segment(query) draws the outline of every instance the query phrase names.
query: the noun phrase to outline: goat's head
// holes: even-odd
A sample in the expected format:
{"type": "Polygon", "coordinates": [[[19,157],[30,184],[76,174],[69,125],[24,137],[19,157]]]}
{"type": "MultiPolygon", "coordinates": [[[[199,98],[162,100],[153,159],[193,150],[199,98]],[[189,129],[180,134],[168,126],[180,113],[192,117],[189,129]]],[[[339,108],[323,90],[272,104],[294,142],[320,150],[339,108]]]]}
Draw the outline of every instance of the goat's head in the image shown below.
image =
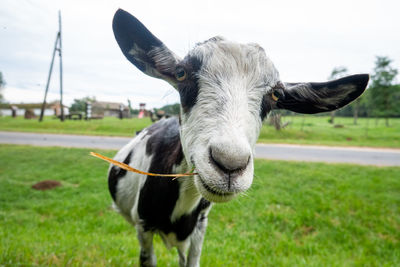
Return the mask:
{"type": "Polygon", "coordinates": [[[272,109],[281,108],[301,113],[313,113],[330,111],[342,107],[356,98],[364,91],[368,81],[368,75],[356,75],[325,83],[313,83],[285,84],[280,81],[279,74],[271,61],[260,46],[256,44],[240,44],[228,41],[220,37],[215,37],[199,44],[182,59],[175,55],[138,20],[124,10],[118,10],[113,20],[113,28],[116,39],[122,51],[129,61],[147,75],[165,80],[178,91],[181,101],[181,140],[184,153],[189,165],[194,165],[196,169],[195,184],[198,190],[206,199],[216,202],[228,201],[251,186],[253,175],[253,151],[264,118],[272,109]]]}

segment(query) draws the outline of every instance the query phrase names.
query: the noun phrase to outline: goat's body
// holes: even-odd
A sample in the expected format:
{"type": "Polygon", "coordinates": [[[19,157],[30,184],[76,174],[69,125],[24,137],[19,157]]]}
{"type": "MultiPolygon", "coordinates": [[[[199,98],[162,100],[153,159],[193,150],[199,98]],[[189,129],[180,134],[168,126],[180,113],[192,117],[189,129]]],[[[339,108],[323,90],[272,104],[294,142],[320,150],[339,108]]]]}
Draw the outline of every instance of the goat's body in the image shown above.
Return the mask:
{"type": "MultiPolygon", "coordinates": [[[[115,205],[119,211],[137,230],[142,249],[141,254],[141,262],[145,265],[152,265],[153,259],[152,246],[146,250],[146,243],[151,243],[152,236],[155,232],[161,235],[167,247],[177,247],[181,256],[181,265],[185,264],[185,251],[190,248],[188,261],[195,260],[192,251],[197,251],[200,256],[202,240],[207,223],[207,215],[211,205],[208,201],[201,197],[193,183],[193,177],[174,179],[170,178],[146,176],[123,170],[116,166],[111,166],[109,170],[109,189],[115,205]]],[[[162,120],[145,129],[117,153],[114,159],[145,171],[157,173],[168,173],[187,172],[187,167],[180,141],[179,124],[176,118],[162,120]]]]}
{"type": "Polygon", "coordinates": [[[147,29],[139,20],[125,11],[118,9],[113,20],[113,31],[118,44],[126,58],[141,71],[149,76],[165,80],[178,91],[181,102],[181,121],[174,119],[163,120],[146,129],[119,152],[115,158],[142,170],[155,173],[179,173],[186,172],[195,167],[196,175],[190,177],[173,180],[169,178],[151,177],[126,172],[117,167],[111,167],[109,173],[109,189],[116,205],[124,217],[136,227],[141,248],[140,263],[146,266],[154,266],[156,262],[152,246],[153,233],[159,233],[167,245],[178,247],[181,266],[198,266],[208,214],[210,202],[227,202],[248,189],[252,185],[254,170],[254,148],[261,129],[263,119],[272,109],[285,109],[301,113],[314,113],[331,111],[344,106],[358,97],[366,88],[368,81],[368,75],[355,75],[325,83],[282,83],[278,71],[261,46],[253,43],[241,44],[229,41],[221,37],[215,37],[196,45],[184,58],[180,58],[147,29]],[[184,253],[189,249],[187,261],[184,253]]]}

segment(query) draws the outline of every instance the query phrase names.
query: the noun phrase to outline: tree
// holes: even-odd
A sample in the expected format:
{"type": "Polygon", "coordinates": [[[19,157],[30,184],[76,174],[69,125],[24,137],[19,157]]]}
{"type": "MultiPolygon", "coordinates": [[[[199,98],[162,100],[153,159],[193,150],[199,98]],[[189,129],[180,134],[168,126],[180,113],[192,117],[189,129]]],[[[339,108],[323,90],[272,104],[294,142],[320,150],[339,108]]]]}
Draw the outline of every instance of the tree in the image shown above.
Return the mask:
{"type": "Polygon", "coordinates": [[[399,92],[399,87],[393,84],[398,73],[398,71],[391,66],[392,60],[387,57],[381,56],[376,57],[374,72],[371,76],[370,97],[369,101],[370,101],[373,116],[384,117],[386,126],[389,126],[389,117],[396,115],[397,104],[396,100],[398,96],[399,92]]]}
{"type": "MultiPolygon", "coordinates": [[[[337,79],[343,77],[347,75],[348,70],[347,68],[343,66],[338,66],[340,67],[335,67],[332,71],[329,77],[328,76],[328,80],[332,80],[337,79]]],[[[331,111],[331,117],[329,121],[332,124],[334,124],[335,111],[331,111]]]]}
{"type": "Polygon", "coordinates": [[[86,103],[89,102],[94,102],[96,101],[95,97],[90,97],[88,96],[81,99],[74,99],[74,103],[71,105],[70,110],[72,112],[85,112],[86,107],[86,103]]]}
{"type": "Polygon", "coordinates": [[[174,104],[166,105],[160,108],[161,110],[165,111],[166,114],[173,115],[179,115],[180,111],[180,105],[181,104],[178,103],[174,104]]]}
{"type": "Polygon", "coordinates": [[[129,111],[131,116],[133,113],[133,109],[132,108],[130,99],[127,99],[129,111]]]}
{"type": "Polygon", "coordinates": [[[2,93],[1,95],[1,90],[5,87],[5,83],[6,84],[4,79],[3,76],[2,72],[0,72],[0,102],[1,104],[4,100],[2,93]]]}

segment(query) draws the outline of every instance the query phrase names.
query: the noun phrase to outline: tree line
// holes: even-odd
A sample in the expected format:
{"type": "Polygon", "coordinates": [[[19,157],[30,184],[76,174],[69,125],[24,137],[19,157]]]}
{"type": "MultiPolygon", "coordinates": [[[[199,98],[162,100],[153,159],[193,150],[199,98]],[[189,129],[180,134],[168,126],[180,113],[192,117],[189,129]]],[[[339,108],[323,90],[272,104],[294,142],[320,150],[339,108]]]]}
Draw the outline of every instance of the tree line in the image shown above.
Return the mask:
{"type": "Polygon", "coordinates": [[[2,72],[0,72],[0,103],[3,103],[4,102],[4,98],[1,92],[5,85],[6,84],[4,79],[3,76],[2,72]]]}
{"type": "MultiPolygon", "coordinates": [[[[387,126],[389,126],[389,118],[394,117],[400,117],[400,84],[395,84],[398,70],[392,67],[392,60],[384,56],[377,56],[375,60],[375,66],[370,76],[371,78],[367,89],[364,94],[352,103],[336,111],[330,113],[330,122],[334,123],[335,116],[354,117],[354,124],[357,124],[358,117],[367,117],[384,118],[387,126]]],[[[86,102],[91,102],[95,101],[95,97],[86,97],[81,99],[75,99],[70,109],[72,111],[85,111],[86,102]]],[[[330,80],[337,79],[342,77],[348,75],[348,69],[343,66],[334,68],[328,78],[330,80]]],[[[165,105],[159,110],[164,110],[167,114],[174,115],[179,115],[179,104],[165,105]]],[[[1,92],[5,85],[5,81],[2,72],[0,72],[0,103],[5,102],[1,92]]],[[[140,111],[132,108],[128,99],[130,111],[134,115],[140,111]]],[[[281,111],[280,114],[285,115],[290,115],[289,111],[281,111]]]]}
{"type": "MultiPolygon", "coordinates": [[[[384,118],[387,126],[389,126],[389,118],[394,117],[400,117],[400,84],[395,83],[398,70],[392,67],[392,61],[389,57],[377,56],[375,62],[375,66],[370,76],[369,86],[362,96],[352,103],[331,114],[331,120],[332,124],[335,116],[354,116],[354,124],[357,124],[357,117],[367,117],[384,118]]],[[[336,79],[346,75],[348,71],[346,67],[335,67],[328,79],[336,79]]]]}

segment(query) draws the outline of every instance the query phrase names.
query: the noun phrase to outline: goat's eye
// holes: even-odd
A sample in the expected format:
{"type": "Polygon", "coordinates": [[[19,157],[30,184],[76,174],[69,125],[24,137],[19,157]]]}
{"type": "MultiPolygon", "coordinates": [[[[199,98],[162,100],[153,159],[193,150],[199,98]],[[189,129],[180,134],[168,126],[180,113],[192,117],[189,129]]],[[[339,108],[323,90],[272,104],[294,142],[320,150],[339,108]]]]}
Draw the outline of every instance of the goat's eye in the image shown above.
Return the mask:
{"type": "Polygon", "coordinates": [[[272,98],[275,102],[279,100],[280,95],[279,92],[275,91],[273,92],[272,93],[272,98]]]}
{"type": "Polygon", "coordinates": [[[283,100],[285,97],[285,95],[283,89],[279,88],[277,88],[273,90],[271,96],[272,98],[275,102],[279,100],[283,100]]]}
{"type": "Polygon", "coordinates": [[[182,68],[177,68],[175,75],[176,79],[179,81],[183,81],[185,80],[187,76],[186,71],[182,68]]]}

